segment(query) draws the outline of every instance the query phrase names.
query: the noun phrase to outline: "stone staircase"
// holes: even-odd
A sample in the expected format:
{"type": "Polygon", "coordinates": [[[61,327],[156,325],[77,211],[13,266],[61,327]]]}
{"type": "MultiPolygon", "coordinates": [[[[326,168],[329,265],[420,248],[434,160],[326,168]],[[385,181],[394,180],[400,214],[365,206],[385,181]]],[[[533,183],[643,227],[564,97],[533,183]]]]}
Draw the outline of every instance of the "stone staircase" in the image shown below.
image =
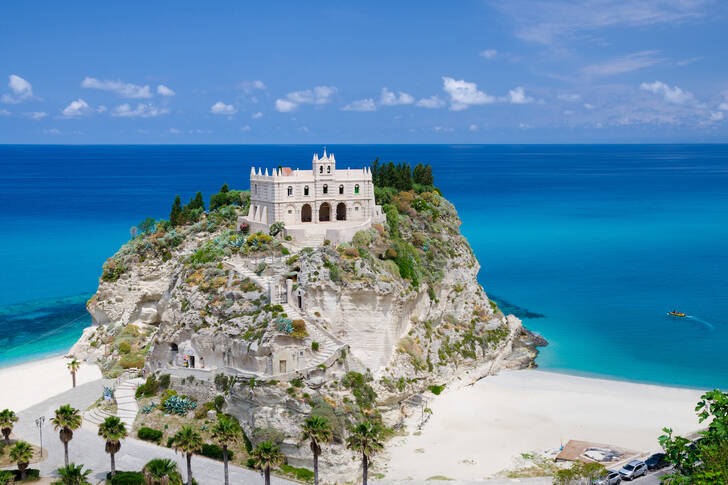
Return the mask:
{"type": "Polygon", "coordinates": [[[107,411],[97,407],[86,412],[83,417],[84,421],[95,426],[99,425],[109,416],[117,416],[125,423],[127,431],[130,432],[133,426],[138,410],[138,406],[135,396],[136,388],[146,380],[142,378],[131,378],[119,382],[114,392],[117,404],[117,413],[113,414],[107,411]]]}
{"type": "Polygon", "coordinates": [[[312,323],[310,319],[305,318],[298,309],[287,303],[282,303],[282,307],[290,320],[301,319],[306,321],[306,330],[309,335],[308,340],[309,347],[312,342],[318,342],[319,346],[318,351],[314,353],[314,358],[308,364],[308,366],[315,366],[325,362],[335,353],[340,349],[341,345],[331,339],[327,334],[322,331],[317,324],[312,323]]]}

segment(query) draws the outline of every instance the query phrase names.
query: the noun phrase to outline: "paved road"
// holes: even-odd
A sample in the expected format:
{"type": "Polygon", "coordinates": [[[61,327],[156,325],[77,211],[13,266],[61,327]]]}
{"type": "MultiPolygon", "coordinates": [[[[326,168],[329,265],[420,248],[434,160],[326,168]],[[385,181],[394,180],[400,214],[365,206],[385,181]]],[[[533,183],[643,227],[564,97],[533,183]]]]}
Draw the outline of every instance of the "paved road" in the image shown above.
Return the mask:
{"type": "MultiPolygon", "coordinates": [[[[42,415],[46,417],[46,422],[43,428],[43,446],[48,452],[48,458],[40,464],[34,464],[33,468],[40,468],[41,476],[54,476],[57,468],[63,465],[64,457],[62,444],[49,422],[55,409],[67,403],[80,410],[84,410],[101,396],[104,385],[109,385],[110,381],[100,380],[79,386],[18,413],[19,420],[13,434],[29,442],[39,444],[39,432],[34,422],[35,418],[42,415]]],[[[92,477],[97,480],[103,480],[109,469],[109,457],[104,450],[104,441],[97,435],[97,430],[84,427],[74,432],[74,436],[69,445],[70,462],[82,463],[93,471],[92,477]]],[[[139,470],[152,458],[169,458],[176,461],[184,477],[186,473],[186,466],[182,455],[177,454],[172,450],[135,439],[130,438],[123,440],[120,452],[116,456],[117,470],[139,470]]],[[[222,462],[196,456],[192,459],[193,467],[193,475],[200,485],[218,485],[222,483],[223,467],[222,462]]],[[[262,483],[260,473],[235,466],[230,466],[230,483],[262,483]]],[[[270,481],[275,485],[292,485],[296,482],[274,477],[270,481]]]]}

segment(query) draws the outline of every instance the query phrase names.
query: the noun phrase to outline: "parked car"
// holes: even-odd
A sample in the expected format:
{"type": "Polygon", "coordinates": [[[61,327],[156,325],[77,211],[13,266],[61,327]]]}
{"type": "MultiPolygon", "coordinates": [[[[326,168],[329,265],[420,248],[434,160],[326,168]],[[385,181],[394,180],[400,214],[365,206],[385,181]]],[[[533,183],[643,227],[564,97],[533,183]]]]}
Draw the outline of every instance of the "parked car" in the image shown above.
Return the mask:
{"type": "Polygon", "coordinates": [[[665,459],[665,453],[656,453],[651,456],[645,460],[648,470],[657,470],[665,467],[669,464],[665,459]]]}
{"type": "Polygon", "coordinates": [[[638,477],[646,474],[647,470],[647,466],[644,461],[638,460],[633,460],[622,467],[619,471],[619,473],[622,479],[632,480],[638,477]]]}
{"type": "Polygon", "coordinates": [[[615,471],[607,470],[603,475],[593,480],[592,483],[594,485],[616,485],[621,483],[621,477],[619,473],[615,471]]]}

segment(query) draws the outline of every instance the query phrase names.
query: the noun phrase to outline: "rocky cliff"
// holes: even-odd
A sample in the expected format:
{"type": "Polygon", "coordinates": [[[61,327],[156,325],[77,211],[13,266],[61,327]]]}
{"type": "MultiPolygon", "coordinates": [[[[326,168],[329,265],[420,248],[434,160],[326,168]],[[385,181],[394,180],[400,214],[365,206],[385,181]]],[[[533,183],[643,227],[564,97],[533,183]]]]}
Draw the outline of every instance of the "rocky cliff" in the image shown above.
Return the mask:
{"type": "Polygon", "coordinates": [[[347,427],[366,416],[379,421],[391,429],[399,429],[406,415],[418,411],[425,420],[426,402],[445,387],[474,380],[505,367],[533,366],[536,341],[516,317],[504,315],[476,281],[479,265],[467,241],[459,232],[460,221],[453,206],[436,192],[401,192],[383,201],[388,222],[357,233],[350,243],[302,249],[284,235],[244,234],[237,230],[235,219],[246,211],[245,203],[227,205],[174,227],[163,221],[130,241],[105,263],[97,292],[87,305],[94,322],[70,352],[76,356],[98,363],[106,374],[112,376],[132,367],[170,376],[173,389],[205,403],[224,395],[224,412],[237,417],[250,440],[276,439],[291,463],[311,467],[309,448],[298,443],[301,422],[312,413],[327,417],[334,427],[334,441],[322,455],[322,477],[331,482],[355,477],[359,466],[343,445],[347,427]]]}

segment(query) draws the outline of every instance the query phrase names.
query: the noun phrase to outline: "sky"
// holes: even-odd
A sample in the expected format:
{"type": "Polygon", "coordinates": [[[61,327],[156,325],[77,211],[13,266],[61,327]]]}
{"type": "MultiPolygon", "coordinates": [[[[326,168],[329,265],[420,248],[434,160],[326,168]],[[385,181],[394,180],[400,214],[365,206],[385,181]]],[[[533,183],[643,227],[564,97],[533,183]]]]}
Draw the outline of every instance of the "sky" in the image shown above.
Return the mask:
{"type": "Polygon", "coordinates": [[[299,143],[633,143],[728,142],[728,2],[720,0],[599,0],[333,1],[207,2],[171,1],[29,1],[0,3],[0,143],[40,144],[299,143]]]}

